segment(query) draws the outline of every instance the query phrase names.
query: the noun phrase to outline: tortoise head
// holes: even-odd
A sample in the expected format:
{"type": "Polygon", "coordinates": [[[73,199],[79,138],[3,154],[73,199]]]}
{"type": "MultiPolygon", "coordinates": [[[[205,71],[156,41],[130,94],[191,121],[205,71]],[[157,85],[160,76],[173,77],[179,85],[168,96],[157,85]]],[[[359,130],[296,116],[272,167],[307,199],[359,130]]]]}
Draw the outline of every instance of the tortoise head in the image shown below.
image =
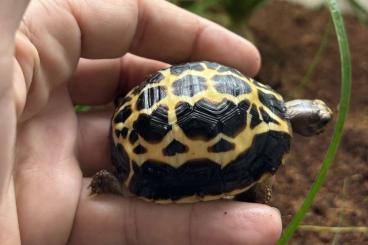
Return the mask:
{"type": "Polygon", "coordinates": [[[332,111],[323,101],[319,100],[293,100],[285,103],[286,111],[286,117],[290,120],[293,131],[301,135],[306,136],[312,136],[321,133],[332,117],[332,111]]]}

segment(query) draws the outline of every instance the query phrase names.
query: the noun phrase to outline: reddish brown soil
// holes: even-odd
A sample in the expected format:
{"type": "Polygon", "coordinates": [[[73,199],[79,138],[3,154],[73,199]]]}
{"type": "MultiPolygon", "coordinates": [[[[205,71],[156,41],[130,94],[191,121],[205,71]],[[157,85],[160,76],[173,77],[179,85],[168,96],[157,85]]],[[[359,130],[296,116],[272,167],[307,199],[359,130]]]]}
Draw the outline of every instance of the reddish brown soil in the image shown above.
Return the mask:
{"type": "MultiPolygon", "coordinates": [[[[325,10],[309,10],[279,1],[273,1],[254,15],[250,20],[250,28],[263,57],[263,67],[258,77],[259,80],[269,83],[284,95],[286,99],[292,99],[297,97],[310,98],[320,98],[330,105],[336,116],[340,93],[340,65],[338,48],[335,35],[330,35],[328,44],[310,82],[304,88],[298,85],[306,72],[318,48],[329,21],[329,13],[325,10]]],[[[353,83],[350,109],[341,146],[325,183],[318,195],[312,209],[303,220],[302,224],[329,226],[368,226],[368,48],[368,27],[361,24],[353,17],[346,16],[345,21],[347,31],[349,36],[353,71],[353,83]]],[[[311,186],[320,167],[329,144],[336,119],[336,117],[324,134],[312,138],[294,137],[291,153],[277,175],[272,204],[281,210],[284,226],[286,226],[300,206],[311,186]]],[[[335,244],[368,244],[368,235],[361,233],[347,233],[336,236],[336,233],[322,232],[298,231],[292,240],[290,244],[331,244],[335,238],[335,244]]]]}

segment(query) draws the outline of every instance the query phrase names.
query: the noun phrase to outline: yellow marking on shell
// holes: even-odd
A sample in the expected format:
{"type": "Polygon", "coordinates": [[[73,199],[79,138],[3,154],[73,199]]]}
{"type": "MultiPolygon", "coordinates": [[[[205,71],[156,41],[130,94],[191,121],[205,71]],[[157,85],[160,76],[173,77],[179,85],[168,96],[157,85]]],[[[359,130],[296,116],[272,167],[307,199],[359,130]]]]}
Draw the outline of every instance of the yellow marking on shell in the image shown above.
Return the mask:
{"type": "Polygon", "coordinates": [[[120,122],[115,124],[115,129],[118,130],[122,130],[124,126],[124,124],[120,122]]]}
{"type": "Polygon", "coordinates": [[[134,174],[132,160],[129,160],[129,168],[130,170],[128,176],[124,182],[123,185],[126,189],[128,187],[128,183],[130,183],[132,178],[134,174]]]}
{"type": "MultiPolygon", "coordinates": [[[[166,86],[166,97],[148,109],[137,111],[135,107],[139,95],[133,95],[129,93],[132,99],[129,103],[132,107],[132,114],[123,124],[119,123],[114,127],[120,129],[124,126],[130,129],[133,129],[133,124],[141,113],[151,114],[157,108],[161,105],[168,105],[168,114],[169,122],[172,126],[172,130],[159,142],[155,143],[148,142],[139,136],[139,140],[132,146],[128,139],[118,138],[113,133],[114,141],[122,144],[126,150],[129,157],[136,162],[139,166],[146,160],[151,159],[168,163],[174,167],[178,167],[189,160],[201,158],[206,158],[219,164],[223,168],[251,146],[254,136],[272,130],[283,132],[291,134],[289,122],[279,117],[269,109],[259,100],[257,91],[260,90],[265,93],[274,95],[278,99],[283,101],[282,96],[270,89],[256,85],[253,79],[240,76],[231,72],[222,72],[221,75],[225,75],[230,74],[246,82],[253,90],[249,93],[240,95],[236,97],[229,94],[221,93],[217,92],[211,79],[215,75],[220,73],[211,69],[206,69],[202,71],[188,70],[179,75],[172,75],[169,69],[159,71],[165,76],[160,82],[146,85],[144,90],[151,87],[166,86]],[[207,141],[196,139],[191,139],[186,136],[182,130],[176,123],[177,119],[176,117],[175,108],[178,102],[186,102],[192,105],[205,97],[217,103],[225,99],[237,104],[246,98],[251,104],[248,109],[247,118],[247,124],[241,132],[233,138],[220,133],[212,139],[207,141]],[[172,85],[174,81],[190,74],[207,78],[207,89],[198,93],[192,97],[182,96],[176,96],[172,91],[172,85]],[[249,112],[253,103],[258,108],[263,107],[266,112],[274,119],[280,124],[262,122],[253,129],[250,128],[251,116],[249,112]],[[184,154],[177,154],[173,156],[164,156],[162,150],[174,139],[178,140],[189,147],[188,151],[184,154]],[[235,145],[235,148],[231,151],[219,153],[209,153],[207,149],[223,138],[235,145]],[[135,154],[132,149],[139,144],[149,150],[144,154],[135,154]]],[[[131,161],[130,163],[131,171],[124,185],[128,186],[133,173],[131,161]]],[[[233,195],[246,191],[243,189],[226,194],[233,195]]],[[[123,109],[124,108],[117,108],[115,115],[123,109]]],[[[219,199],[216,195],[213,199],[219,199]]],[[[204,198],[212,198],[207,196],[204,198]]]]}
{"type": "MultiPolygon", "coordinates": [[[[277,99],[283,101],[283,97],[278,93],[274,91],[271,87],[264,85],[262,86],[256,85],[256,81],[252,78],[245,77],[246,80],[247,78],[248,83],[252,86],[252,90],[254,88],[260,90],[265,93],[274,95],[277,99]]],[[[259,81],[258,84],[260,84],[259,81]]]]}

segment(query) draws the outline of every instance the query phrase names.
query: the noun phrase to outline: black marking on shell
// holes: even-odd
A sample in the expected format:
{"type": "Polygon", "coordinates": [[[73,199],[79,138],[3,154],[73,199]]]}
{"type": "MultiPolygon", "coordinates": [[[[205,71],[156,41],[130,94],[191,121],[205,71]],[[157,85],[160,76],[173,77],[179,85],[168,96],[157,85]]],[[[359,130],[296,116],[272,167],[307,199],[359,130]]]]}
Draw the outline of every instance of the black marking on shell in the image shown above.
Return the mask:
{"type": "Polygon", "coordinates": [[[190,63],[190,65],[189,65],[191,70],[199,71],[203,71],[204,69],[204,67],[203,67],[201,62],[193,62],[195,63],[190,63]]]}
{"type": "Polygon", "coordinates": [[[144,113],[141,113],[138,118],[133,124],[133,129],[137,130],[138,134],[142,137],[147,141],[152,142],[158,142],[163,139],[166,134],[171,130],[172,126],[168,122],[168,107],[165,105],[161,105],[153,111],[151,115],[148,115],[144,113]]]}
{"type": "Polygon", "coordinates": [[[243,77],[243,74],[242,74],[236,69],[229,67],[221,65],[217,70],[217,71],[221,73],[226,72],[230,72],[242,77],[243,77]]]}
{"type": "Polygon", "coordinates": [[[177,123],[186,135],[191,138],[199,138],[210,139],[216,136],[218,132],[218,119],[203,111],[199,108],[195,106],[191,106],[188,102],[180,102],[176,107],[177,123]]]}
{"type": "Polygon", "coordinates": [[[133,88],[131,93],[133,94],[131,95],[138,95],[142,89],[142,87],[138,85],[139,86],[137,86],[133,88]]]}
{"type": "Polygon", "coordinates": [[[218,103],[213,102],[206,99],[201,99],[192,106],[186,102],[179,102],[176,106],[177,125],[182,129],[186,136],[194,139],[199,138],[207,140],[214,138],[219,133],[223,133],[229,136],[235,136],[246,124],[246,106],[244,101],[241,106],[235,104],[231,101],[225,99],[218,103]]]}
{"type": "Polygon", "coordinates": [[[253,79],[251,79],[253,83],[254,84],[258,87],[266,89],[274,92],[270,86],[257,81],[253,79]]]}
{"type": "Polygon", "coordinates": [[[221,152],[225,152],[233,150],[235,147],[236,146],[232,143],[222,138],[219,141],[210,147],[208,149],[209,152],[213,152],[217,153],[221,152]]]}
{"type": "Polygon", "coordinates": [[[231,71],[230,67],[224,66],[222,64],[219,68],[219,69],[216,70],[219,72],[230,72],[231,71]]]}
{"type": "Polygon", "coordinates": [[[147,84],[153,84],[158,83],[165,78],[163,74],[161,72],[157,72],[153,74],[152,74],[140,84],[133,89],[132,93],[133,95],[137,95],[145,88],[147,84]]]}
{"type": "Polygon", "coordinates": [[[175,65],[170,67],[170,73],[173,75],[179,75],[184,72],[184,71],[188,69],[186,65],[187,64],[182,64],[184,65],[175,65]]]}
{"type": "Polygon", "coordinates": [[[187,146],[180,142],[175,139],[172,142],[163,149],[163,155],[168,156],[173,156],[177,154],[184,153],[188,151],[188,146],[187,146]]]}
{"type": "Polygon", "coordinates": [[[121,135],[122,133],[123,138],[126,138],[129,130],[127,127],[124,127],[122,130],[121,135]]]}
{"type": "Polygon", "coordinates": [[[274,174],[280,164],[284,154],[289,151],[290,143],[290,135],[281,132],[273,131],[255,135],[252,146],[223,168],[218,164],[208,159],[197,159],[188,161],[176,168],[167,163],[153,160],[146,160],[140,167],[133,161],[133,168],[134,172],[129,187],[130,191],[135,194],[149,199],[174,200],[194,195],[202,196],[209,195],[218,195],[224,193],[230,192],[236,189],[244,188],[258,180],[266,173],[274,174]]]}
{"type": "Polygon", "coordinates": [[[170,73],[173,75],[179,75],[183,73],[184,71],[188,70],[203,71],[204,69],[204,68],[200,62],[194,62],[192,63],[188,63],[177,65],[171,66],[170,69],[170,73]]]}
{"type": "Polygon", "coordinates": [[[129,141],[132,145],[133,144],[137,141],[139,137],[138,138],[138,134],[136,130],[132,130],[130,133],[129,137],[129,141]]]}
{"type": "Polygon", "coordinates": [[[251,118],[250,125],[251,129],[255,128],[255,127],[261,123],[262,123],[262,120],[260,118],[259,113],[255,104],[252,104],[252,106],[250,112],[251,118]]]}
{"type": "Polygon", "coordinates": [[[124,127],[120,130],[116,129],[115,128],[115,133],[116,137],[120,138],[119,137],[121,136],[125,139],[127,136],[128,132],[128,128],[124,127]]]}
{"type": "Polygon", "coordinates": [[[120,95],[119,96],[118,95],[114,101],[115,108],[116,107],[120,107],[124,105],[126,103],[130,101],[131,101],[132,98],[128,96],[120,95]]]}
{"type": "Polygon", "coordinates": [[[120,181],[124,181],[128,176],[130,172],[129,159],[129,157],[121,143],[114,144],[112,137],[110,137],[111,146],[111,150],[112,156],[111,154],[112,163],[114,167],[114,174],[120,181]]]}
{"type": "Polygon", "coordinates": [[[277,125],[281,124],[280,123],[269,115],[264,109],[263,107],[260,107],[260,112],[262,116],[264,122],[269,123],[279,124],[277,125]]]}
{"type": "Polygon", "coordinates": [[[143,154],[147,152],[147,149],[141,145],[139,143],[133,150],[134,153],[137,154],[143,154]]]}
{"type": "Polygon", "coordinates": [[[252,90],[250,86],[243,80],[233,75],[229,74],[230,75],[214,75],[212,78],[213,82],[214,80],[214,85],[217,91],[220,93],[231,94],[229,95],[238,96],[244,94],[250,93],[252,90]]]}
{"type": "Polygon", "coordinates": [[[209,70],[210,69],[216,70],[220,65],[218,63],[205,61],[203,62],[209,70]]]}
{"type": "Polygon", "coordinates": [[[143,91],[139,96],[137,100],[136,105],[137,110],[148,109],[152,107],[154,105],[161,100],[166,97],[166,88],[163,86],[156,86],[158,87],[153,87],[143,90],[143,91]]]}
{"type": "Polygon", "coordinates": [[[286,108],[285,107],[283,101],[282,101],[278,99],[272,94],[267,94],[260,90],[258,90],[258,95],[259,99],[263,105],[269,109],[275,114],[281,118],[284,119],[285,117],[286,108]]]}
{"type": "Polygon", "coordinates": [[[178,96],[189,96],[191,97],[200,92],[207,89],[206,78],[202,77],[203,76],[191,75],[187,75],[175,81],[174,81],[172,85],[173,93],[178,96]]]}
{"type": "Polygon", "coordinates": [[[142,196],[151,199],[167,199],[178,200],[179,198],[196,194],[203,196],[207,191],[221,189],[220,166],[214,162],[207,160],[193,160],[182,166],[177,169],[163,162],[148,160],[140,168],[137,164],[133,165],[134,174],[129,185],[129,190],[139,196],[142,196]],[[210,183],[215,186],[208,185],[210,183]],[[211,181],[215,179],[218,181],[211,181]]]}
{"type": "Polygon", "coordinates": [[[221,123],[221,128],[222,128],[221,132],[228,136],[233,137],[234,137],[240,132],[241,132],[246,125],[247,113],[247,111],[250,105],[248,101],[247,100],[243,100],[237,105],[236,105],[231,102],[227,102],[228,106],[229,105],[228,109],[221,114],[221,118],[219,119],[221,123]]]}
{"type": "Polygon", "coordinates": [[[239,109],[243,111],[247,111],[250,106],[250,104],[249,100],[245,99],[243,100],[238,103],[238,105],[239,109]]]}
{"type": "Polygon", "coordinates": [[[164,76],[161,72],[157,72],[153,74],[146,79],[146,84],[158,83],[162,81],[165,77],[164,76]]]}
{"type": "Polygon", "coordinates": [[[115,124],[120,123],[124,123],[129,116],[130,116],[132,112],[131,107],[129,104],[128,106],[126,106],[121,110],[117,113],[114,119],[114,122],[115,124]]]}
{"type": "Polygon", "coordinates": [[[143,82],[137,86],[133,88],[132,93],[133,95],[137,95],[143,90],[146,85],[146,82],[145,81],[143,82]]]}

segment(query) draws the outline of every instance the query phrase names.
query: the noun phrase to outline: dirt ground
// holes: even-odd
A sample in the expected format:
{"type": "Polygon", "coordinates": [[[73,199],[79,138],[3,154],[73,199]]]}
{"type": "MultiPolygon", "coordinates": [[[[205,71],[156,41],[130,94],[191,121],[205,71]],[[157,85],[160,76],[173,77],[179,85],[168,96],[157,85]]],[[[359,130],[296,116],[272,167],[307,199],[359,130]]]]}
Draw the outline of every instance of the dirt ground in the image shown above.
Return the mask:
{"type": "MultiPolygon", "coordinates": [[[[257,78],[261,81],[268,83],[282,93],[286,99],[300,98],[318,98],[324,100],[334,111],[336,116],[340,93],[340,65],[338,48],[334,31],[330,36],[328,43],[314,74],[309,82],[303,87],[300,82],[318,49],[329,22],[330,15],[325,9],[315,10],[307,10],[299,6],[289,4],[282,1],[273,1],[251,17],[249,24],[250,28],[255,37],[255,41],[262,55],[263,67],[257,78]]],[[[343,140],[333,165],[328,175],[327,180],[317,197],[312,209],[301,224],[329,226],[368,226],[368,90],[368,27],[361,24],[353,16],[346,16],[345,21],[346,27],[349,37],[352,59],[353,75],[353,83],[350,110],[346,124],[343,140]]],[[[277,175],[272,204],[280,209],[285,227],[302,203],[322,163],[327,148],[330,141],[336,118],[324,133],[318,137],[306,138],[295,136],[293,141],[291,153],[277,175]]],[[[358,244],[368,244],[368,234],[358,233],[348,233],[337,235],[335,233],[303,231],[299,230],[289,244],[358,244]]]]}

